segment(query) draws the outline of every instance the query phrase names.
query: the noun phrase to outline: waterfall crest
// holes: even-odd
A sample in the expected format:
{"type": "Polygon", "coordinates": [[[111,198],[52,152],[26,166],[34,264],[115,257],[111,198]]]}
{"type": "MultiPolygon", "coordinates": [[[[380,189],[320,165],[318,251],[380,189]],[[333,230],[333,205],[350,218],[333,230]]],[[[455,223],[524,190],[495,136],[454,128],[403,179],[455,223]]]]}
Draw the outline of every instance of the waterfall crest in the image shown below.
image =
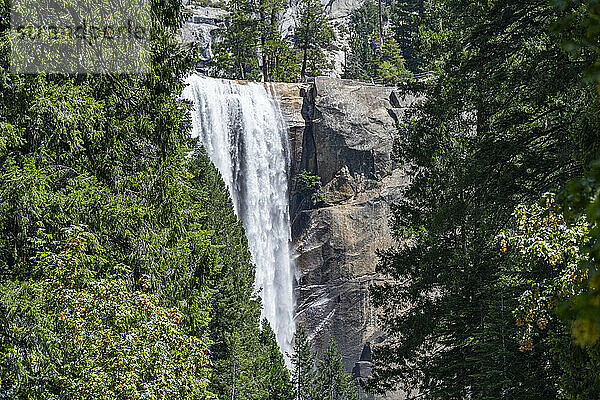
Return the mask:
{"type": "Polygon", "coordinates": [[[294,270],[290,255],[290,243],[291,239],[288,194],[289,141],[287,129],[277,102],[267,91],[264,84],[254,83],[242,83],[192,75],[187,80],[183,96],[194,102],[194,109],[192,113],[193,135],[200,138],[212,161],[220,172],[230,191],[236,215],[241,219],[245,229],[252,258],[256,268],[255,288],[260,291],[262,302],[262,315],[268,319],[276,335],[278,343],[283,353],[290,351],[292,338],[295,330],[293,284],[294,270]]]}

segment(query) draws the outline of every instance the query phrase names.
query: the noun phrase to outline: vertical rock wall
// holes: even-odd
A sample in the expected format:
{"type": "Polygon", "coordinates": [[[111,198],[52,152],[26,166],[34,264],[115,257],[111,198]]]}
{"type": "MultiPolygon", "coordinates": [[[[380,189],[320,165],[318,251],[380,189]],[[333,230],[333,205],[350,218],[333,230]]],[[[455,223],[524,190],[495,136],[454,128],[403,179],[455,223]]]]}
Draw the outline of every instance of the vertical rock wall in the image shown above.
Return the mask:
{"type": "Polygon", "coordinates": [[[380,279],[374,272],[378,260],[376,252],[394,245],[389,226],[390,204],[398,200],[408,179],[404,170],[394,163],[392,155],[393,139],[397,131],[395,123],[416,100],[410,96],[402,98],[393,88],[331,78],[318,77],[313,84],[274,84],[273,89],[280,98],[282,110],[290,129],[292,151],[290,208],[292,220],[292,236],[299,273],[297,291],[297,321],[305,324],[318,349],[322,351],[331,337],[336,340],[342,353],[345,366],[350,372],[359,360],[367,342],[376,343],[384,339],[370,297],[369,288],[380,279]],[[328,204],[314,207],[296,193],[295,178],[303,169],[320,176],[327,194],[328,204]]]}
{"type": "MultiPolygon", "coordinates": [[[[210,66],[210,62],[213,56],[213,46],[218,39],[217,32],[227,27],[229,23],[229,13],[222,9],[223,4],[217,1],[209,0],[202,2],[191,0],[182,0],[185,20],[180,33],[180,42],[191,44],[197,48],[199,55],[197,70],[203,72],[207,72],[210,66]]],[[[348,26],[352,12],[364,5],[365,0],[320,0],[335,34],[335,41],[325,50],[333,67],[329,73],[333,76],[342,76],[346,61],[346,53],[349,48],[349,39],[348,26]]],[[[298,23],[298,0],[286,0],[280,16],[279,29],[285,39],[290,40],[293,35],[298,23]]]]}

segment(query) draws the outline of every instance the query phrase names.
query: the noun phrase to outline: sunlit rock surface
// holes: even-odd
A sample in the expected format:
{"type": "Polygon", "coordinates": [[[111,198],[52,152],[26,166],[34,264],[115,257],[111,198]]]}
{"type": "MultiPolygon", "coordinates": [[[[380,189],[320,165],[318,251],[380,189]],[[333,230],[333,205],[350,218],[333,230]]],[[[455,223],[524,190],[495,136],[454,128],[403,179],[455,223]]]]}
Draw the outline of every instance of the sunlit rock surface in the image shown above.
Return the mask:
{"type": "Polygon", "coordinates": [[[184,2],[184,22],[179,33],[179,40],[183,43],[190,44],[196,48],[198,52],[198,57],[196,69],[204,72],[208,71],[211,60],[213,56],[213,47],[218,38],[216,34],[219,29],[225,29],[228,23],[229,13],[220,8],[214,7],[204,7],[184,2]]]}
{"type": "MultiPolygon", "coordinates": [[[[180,40],[184,43],[189,43],[195,46],[199,52],[199,61],[196,69],[204,72],[208,71],[210,61],[213,56],[213,46],[218,39],[217,30],[226,28],[229,22],[229,13],[218,7],[217,2],[208,2],[211,6],[200,6],[192,0],[183,0],[185,21],[180,32],[180,40]]],[[[348,47],[348,26],[352,12],[362,6],[366,0],[322,0],[322,4],[336,36],[334,43],[325,50],[333,64],[333,69],[328,73],[332,76],[337,77],[342,76],[348,47]]],[[[298,23],[298,0],[288,0],[280,14],[279,29],[284,38],[291,39],[298,23]]]]}
{"type": "Polygon", "coordinates": [[[289,125],[292,151],[290,208],[292,220],[292,235],[298,271],[297,283],[297,321],[305,324],[318,349],[323,350],[332,336],[340,347],[347,370],[351,371],[358,365],[361,376],[370,370],[365,360],[358,364],[367,342],[375,344],[384,339],[368,289],[382,279],[374,273],[378,260],[376,252],[394,245],[389,226],[390,204],[400,199],[402,191],[408,180],[405,170],[396,166],[392,156],[393,141],[397,131],[395,123],[416,101],[414,97],[401,95],[393,88],[330,78],[316,78],[315,84],[275,84],[275,90],[280,99],[283,114],[289,125]],[[312,208],[295,193],[295,176],[304,169],[320,176],[327,193],[328,205],[312,208]]]}

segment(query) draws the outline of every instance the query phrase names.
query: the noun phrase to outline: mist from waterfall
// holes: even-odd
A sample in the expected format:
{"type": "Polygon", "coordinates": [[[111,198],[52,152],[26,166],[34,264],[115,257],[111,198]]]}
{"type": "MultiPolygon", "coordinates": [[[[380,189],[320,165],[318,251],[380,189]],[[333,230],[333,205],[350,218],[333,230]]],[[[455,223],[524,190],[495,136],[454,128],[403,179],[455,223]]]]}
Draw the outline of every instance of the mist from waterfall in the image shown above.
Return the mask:
{"type": "Polygon", "coordinates": [[[230,191],[236,215],[241,219],[245,229],[252,258],[256,268],[255,288],[260,291],[263,306],[262,315],[268,319],[276,335],[278,343],[283,353],[290,351],[292,338],[295,330],[293,285],[294,269],[290,255],[290,244],[291,240],[288,193],[289,140],[286,126],[277,100],[267,91],[269,87],[259,83],[242,83],[193,75],[186,80],[188,85],[183,93],[184,97],[193,101],[194,109],[192,113],[193,135],[200,138],[212,161],[220,172],[230,191]]]}

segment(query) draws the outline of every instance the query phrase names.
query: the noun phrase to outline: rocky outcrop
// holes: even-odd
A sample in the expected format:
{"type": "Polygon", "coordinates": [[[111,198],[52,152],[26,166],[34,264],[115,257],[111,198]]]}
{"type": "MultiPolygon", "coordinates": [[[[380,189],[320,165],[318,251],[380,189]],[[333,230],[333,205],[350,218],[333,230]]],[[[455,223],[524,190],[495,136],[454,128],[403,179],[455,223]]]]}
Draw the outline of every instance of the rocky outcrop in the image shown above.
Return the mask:
{"type": "Polygon", "coordinates": [[[217,39],[216,32],[220,29],[225,29],[228,23],[229,13],[221,8],[215,7],[202,7],[189,2],[184,2],[184,16],[185,20],[179,33],[179,38],[180,42],[194,46],[197,50],[198,58],[196,68],[199,71],[204,72],[208,71],[213,54],[213,47],[217,39]]]}
{"type": "MultiPolygon", "coordinates": [[[[393,140],[397,131],[395,121],[416,101],[413,97],[401,95],[393,88],[330,78],[317,78],[312,85],[286,84],[274,84],[274,89],[281,100],[282,111],[290,127],[292,164],[291,194],[292,233],[299,272],[297,291],[297,320],[306,326],[318,349],[323,349],[330,338],[334,338],[340,347],[346,367],[350,372],[359,360],[367,342],[374,343],[381,341],[383,337],[370,296],[369,288],[382,279],[374,272],[377,261],[377,251],[394,245],[389,226],[390,204],[399,200],[408,179],[404,169],[395,164],[392,155],[393,140]],[[328,204],[311,208],[307,201],[295,193],[295,176],[304,169],[320,176],[327,194],[328,204]]],[[[364,359],[357,372],[363,374],[368,370],[364,359]]]]}
{"type": "MultiPolygon", "coordinates": [[[[218,39],[216,34],[218,30],[226,28],[229,23],[229,13],[218,6],[223,3],[214,2],[215,6],[201,6],[192,0],[182,0],[184,11],[185,20],[179,34],[181,42],[190,44],[197,48],[199,56],[197,70],[201,72],[207,72],[213,55],[213,46],[218,39]]],[[[332,76],[338,77],[342,75],[346,56],[346,52],[349,47],[348,26],[352,12],[364,5],[365,0],[323,0],[322,5],[326,12],[336,37],[335,41],[326,51],[333,64],[332,76]]],[[[291,38],[297,25],[298,17],[298,0],[288,0],[280,16],[279,30],[284,38],[291,38]]],[[[213,4],[208,0],[206,4],[213,4]]]]}

